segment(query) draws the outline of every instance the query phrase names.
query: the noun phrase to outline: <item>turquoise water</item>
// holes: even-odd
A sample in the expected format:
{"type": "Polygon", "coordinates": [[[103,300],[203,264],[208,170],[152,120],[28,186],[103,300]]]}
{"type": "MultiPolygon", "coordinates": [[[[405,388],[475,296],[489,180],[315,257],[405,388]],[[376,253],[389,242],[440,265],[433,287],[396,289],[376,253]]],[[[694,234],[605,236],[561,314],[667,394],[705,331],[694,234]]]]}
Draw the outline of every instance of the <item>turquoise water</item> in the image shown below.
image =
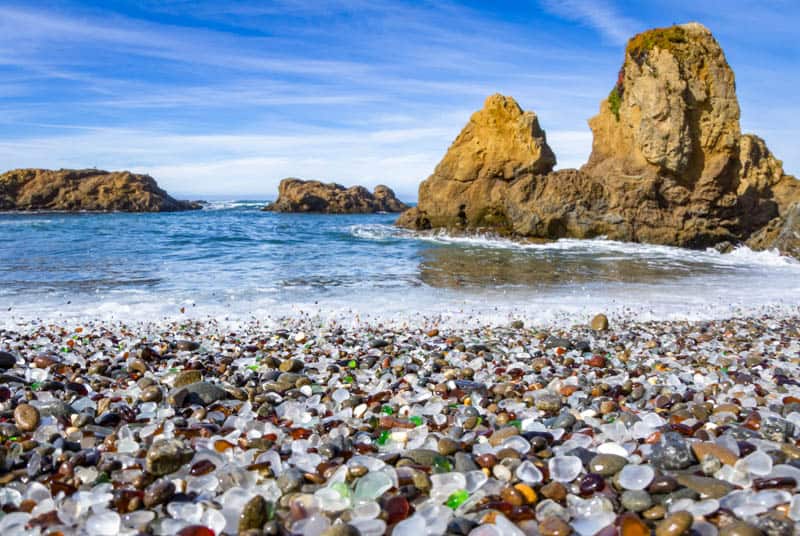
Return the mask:
{"type": "Polygon", "coordinates": [[[417,234],[392,227],[395,215],[328,216],[261,213],[262,202],[214,203],[203,211],[157,214],[0,214],[0,308],[8,320],[98,317],[137,319],[214,316],[233,319],[313,313],[344,316],[365,315],[393,320],[410,320],[422,314],[463,321],[481,319],[488,321],[519,317],[535,320],[576,319],[600,310],[656,318],[723,316],[773,308],[794,309],[800,301],[800,264],[772,253],[756,253],[743,249],[727,255],[599,240],[568,240],[547,244],[522,244],[486,236],[456,237],[440,234],[417,234]]]}

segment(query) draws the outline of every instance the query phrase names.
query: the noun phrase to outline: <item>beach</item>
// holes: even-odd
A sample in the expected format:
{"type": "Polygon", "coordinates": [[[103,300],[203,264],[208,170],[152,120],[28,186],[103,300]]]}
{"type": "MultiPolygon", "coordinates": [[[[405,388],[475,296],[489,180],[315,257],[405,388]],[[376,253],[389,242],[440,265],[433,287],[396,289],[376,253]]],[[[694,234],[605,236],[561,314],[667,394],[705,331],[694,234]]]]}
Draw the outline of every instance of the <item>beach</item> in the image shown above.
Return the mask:
{"type": "Polygon", "coordinates": [[[496,235],[414,231],[394,228],[392,215],[307,215],[264,213],[258,201],[207,203],[203,210],[172,214],[0,214],[1,239],[9,253],[0,269],[0,377],[1,530],[8,534],[269,534],[338,535],[419,534],[632,536],[695,533],[703,535],[791,534],[799,515],[800,360],[798,262],[775,252],[693,250],[599,239],[543,242],[507,239],[496,235]]]}
{"type": "Polygon", "coordinates": [[[800,193],[796,77],[798,9],[786,2],[677,3],[559,0],[524,2],[290,1],[52,2],[9,0],[0,4],[1,129],[0,134],[0,536],[800,536],[800,193]]]}
{"type": "Polygon", "coordinates": [[[149,322],[90,321],[67,326],[45,322],[0,332],[3,474],[1,527],[6,533],[175,534],[247,534],[259,527],[272,534],[503,534],[649,534],[680,534],[689,528],[701,534],[791,534],[800,515],[800,449],[797,444],[800,421],[800,340],[797,315],[776,314],[727,320],[641,322],[599,317],[571,326],[526,325],[524,321],[460,328],[432,318],[392,326],[379,322],[346,322],[299,316],[233,325],[215,321],[149,322]]]}

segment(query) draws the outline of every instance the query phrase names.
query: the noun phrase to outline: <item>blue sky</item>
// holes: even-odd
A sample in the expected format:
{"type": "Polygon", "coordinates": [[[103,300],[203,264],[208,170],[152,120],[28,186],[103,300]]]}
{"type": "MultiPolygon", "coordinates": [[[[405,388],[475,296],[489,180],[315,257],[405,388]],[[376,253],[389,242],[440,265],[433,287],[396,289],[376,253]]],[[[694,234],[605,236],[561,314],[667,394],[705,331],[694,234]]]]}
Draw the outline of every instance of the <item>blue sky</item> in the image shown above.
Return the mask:
{"type": "Polygon", "coordinates": [[[800,60],[799,39],[800,3],[793,1],[692,1],[552,0],[461,2],[400,2],[381,0],[280,0],[271,2],[158,0],[77,2],[65,0],[19,2],[0,0],[0,170],[22,167],[94,167],[152,173],[163,187],[178,195],[215,198],[273,197],[280,179],[289,175],[370,186],[385,182],[410,201],[473,111],[480,108],[485,97],[497,91],[511,96],[538,115],[562,168],[583,164],[591,148],[591,135],[586,123],[614,83],[627,38],[646,28],[696,20],[712,28],[736,74],[744,131],[760,134],[790,173],[800,174],[800,60]]]}

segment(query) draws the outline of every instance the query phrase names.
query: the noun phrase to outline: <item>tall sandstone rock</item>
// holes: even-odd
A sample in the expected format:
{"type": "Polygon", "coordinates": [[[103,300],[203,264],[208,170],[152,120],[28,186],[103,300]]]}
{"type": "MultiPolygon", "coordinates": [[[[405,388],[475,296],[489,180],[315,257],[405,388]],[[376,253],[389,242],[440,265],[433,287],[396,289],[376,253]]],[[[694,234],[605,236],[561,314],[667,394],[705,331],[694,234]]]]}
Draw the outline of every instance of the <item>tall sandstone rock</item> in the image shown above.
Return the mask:
{"type": "Polygon", "coordinates": [[[487,98],[483,109],[473,114],[431,176],[419,186],[419,206],[403,214],[400,224],[420,228],[443,227],[490,227],[501,228],[508,224],[507,218],[508,186],[521,177],[549,173],[556,163],[555,156],[546,142],[545,135],[534,112],[524,112],[513,98],[496,94],[487,98]]]}
{"type": "Polygon", "coordinates": [[[626,48],[625,59],[613,89],[589,124],[594,136],[591,157],[581,169],[550,172],[555,160],[533,113],[521,111],[512,98],[493,96],[471,119],[432,175],[420,185],[418,206],[402,215],[398,224],[416,228],[492,229],[502,233],[546,239],[605,236],[611,239],[695,247],[749,241],[754,248],[777,247],[774,238],[794,236],[792,206],[800,200],[800,182],[786,174],[760,138],[740,132],[734,76],[717,41],[704,26],[694,23],[643,32],[630,40],[626,48]],[[533,118],[530,122],[519,121],[521,116],[533,118]]]}

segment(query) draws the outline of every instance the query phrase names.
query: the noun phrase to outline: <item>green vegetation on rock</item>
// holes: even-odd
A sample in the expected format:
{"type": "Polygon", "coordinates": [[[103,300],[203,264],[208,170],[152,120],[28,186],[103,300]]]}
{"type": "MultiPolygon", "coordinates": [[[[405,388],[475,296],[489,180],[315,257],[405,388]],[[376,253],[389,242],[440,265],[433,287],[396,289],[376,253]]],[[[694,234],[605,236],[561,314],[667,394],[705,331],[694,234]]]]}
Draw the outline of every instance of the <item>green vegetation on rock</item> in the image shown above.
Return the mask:
{"type": "Polygon", "coordinates": [[[655,48],[675,52],[679,49],[676,45],[684,44],[688,42],[686,30],[680,26],[673,26],[665,28],[658,28],[649,30],[642,33],[638,34],[629,40],[626,51],[629,56],[640,64],[651,50],[655,48]]]}
{"type": "Polygon", "coordinates": [[[609,107],[612,112],[615,116],[618,122],[620,118],[620,108],[622,100],[622,96],[618,86],[616,84],[609,94],[607,99],[609,107]]]}

